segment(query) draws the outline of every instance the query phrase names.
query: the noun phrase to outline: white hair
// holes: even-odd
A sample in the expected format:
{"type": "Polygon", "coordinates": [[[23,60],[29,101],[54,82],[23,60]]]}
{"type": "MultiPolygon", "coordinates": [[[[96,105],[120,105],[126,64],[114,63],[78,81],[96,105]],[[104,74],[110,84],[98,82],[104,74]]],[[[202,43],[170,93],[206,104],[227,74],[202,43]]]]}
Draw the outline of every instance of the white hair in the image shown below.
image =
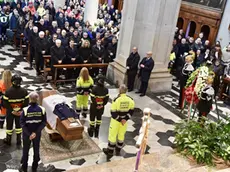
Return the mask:
{"type": "Polygon", "coordinates": [[[37,29],[36,30],[39,28],[36,26],[35,27],[34,25],[33,30],[37,29]]]}
{"type": "Polygon", "coordinates": [[[54,42],[57,43],[61,43],[61,41],[62,40],[58,39],[54,42]]]}
{"type": "Polygon", "coordinates": [[[37,92],[31,92],[29,95],[30,102],[33,103],[37,103],[39,99],[39,96],[37,92]]]}
{"type": "Polygon", "coordinates": [[[39,34],[39,36],[45,35],[46,34],[42,31],[40,31],[39,34]]]}

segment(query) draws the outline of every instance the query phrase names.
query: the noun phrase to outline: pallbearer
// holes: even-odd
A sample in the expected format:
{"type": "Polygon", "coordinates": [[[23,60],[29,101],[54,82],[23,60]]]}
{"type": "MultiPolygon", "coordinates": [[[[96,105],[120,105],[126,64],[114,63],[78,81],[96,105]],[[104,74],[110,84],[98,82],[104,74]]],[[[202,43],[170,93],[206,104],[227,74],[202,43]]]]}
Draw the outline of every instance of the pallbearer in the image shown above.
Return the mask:
{"type": "Polygon", "coordinates": [[[109,136],[108,141],[109,139],[108,147],[103,149],[103,151],[107,156],[107,160],[109,160],[113,155],[114,150],[116,150],[116,155],[120,155],[121,148],[122,148],[127,128],[127,122],[131,117],[134,111],[134,108],[135,104],[132,98],[126,95],[127,89],[126,85],[121,85],[119,89],[119,94],[117,98],[116,97],[112,103],[111,110],[111,112],[112,118],[111,118],[109,130],[109,136]]]}
{"type": "Polygon", "coordinates": [[[99,133],[99,129],[101,124],[102,116],[104,112],[104,108],[107,103],[109,99],[108,89],[104,86],[104,83],[105,79],[103,75],[98,75],[97,78],[97,84],[94,86],[90,95],[91,96],[90,115],[90,126],[88,130],[89,136],[92,137],[93,137],[93,133],[96,138],[97,138],[99,133]]]}
{"type": "Polygon", "coordinates": [[[82,115],[85,119],[86,118],[88,110],[88,102],[89,94],[91,93],[93,85],[94,85],[94,81],[93,80],[89,74],[88,69],[84,67],[83,67],[80,72],[80,75],[78,79],[77,80],[76,87],[77,85],[77,94],[76,98],[77,98],[76,106],[76,110],[79,115],[83,109],[82,115]]]}

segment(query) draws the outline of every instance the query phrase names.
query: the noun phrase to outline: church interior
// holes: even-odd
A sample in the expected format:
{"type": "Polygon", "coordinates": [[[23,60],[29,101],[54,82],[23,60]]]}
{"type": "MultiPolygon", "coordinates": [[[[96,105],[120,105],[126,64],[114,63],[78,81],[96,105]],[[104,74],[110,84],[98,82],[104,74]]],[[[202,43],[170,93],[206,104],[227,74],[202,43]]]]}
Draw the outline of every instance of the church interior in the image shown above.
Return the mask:
{"type": "Polygon", "coordinates": [[[0,2],[0,128],[0,172],[59,172],[63,171],[76,172],[115,172],[119,171],[130,172],[230,172],[230,58],[230,0],[44,0],[7,0],[0,2]]]}

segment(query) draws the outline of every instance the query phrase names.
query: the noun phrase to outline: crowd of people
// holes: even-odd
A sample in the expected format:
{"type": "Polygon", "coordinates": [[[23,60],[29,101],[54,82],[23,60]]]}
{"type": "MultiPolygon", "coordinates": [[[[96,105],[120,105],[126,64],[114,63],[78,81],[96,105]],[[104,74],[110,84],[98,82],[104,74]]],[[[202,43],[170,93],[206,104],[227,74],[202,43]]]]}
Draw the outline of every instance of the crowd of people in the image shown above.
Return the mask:
{"type": "Polygon", "coordinates": [[[186,36],[183,30],[177,28],[176,31],[173,43],[173,46],[170,57],[169,67],[171,74],[173,74],[179,82],[180,88],[180,96],[179,101],[178,108],[182,109],[184,106],[183,101],[184,103],[184,92],[188,78],[190,77],[191,73],[202,66],[207,66],[210,70],[214,72],[213,81],[213,86],[215,93],[214,92],[215,97],[218,97],[221,83],[221,79],[225,77],[229,77],[230,55],[230,44],[228,45],[222,46],[218,40],[213,46],[210,42],[207,38],[206,39],[203,33],[200,33],[198,37],[195,39],[192,37],[186,36]]]}
{"type": "MultiPolygon", "coordinates": [[[[111,63],[116,56],[117,42],[120,28],[121,18],[121,13],[115,9],[113,5],[109,6],[108,4],[100,4],[98,10],[98,18],[96,23],[89,23],[89,21],[84,21],[85,0],[67,1],[65,6],[55,9],[52,1],[43,1],[35,0],[34,2],[30,1],[20,1],[8,3],[1,2],[0,25],[0,38],[1,44],[5,44],[6,35],[8,39],[12,38],[13,32],[16,29],[16,37],[18,41],[20,39],[20,35],[24,35],[24,41],[30,50],[30,67],[33,68],[33,61],[35,60],[37,75],[41,75],[41,72],[44,68],[44,62],[43,55],[51,55],[51,69],[54,64],[70,64],[93,63],[111,63]]],[[[65,73],[66,77],[71,77],[76,78],[80,71],[76,71],[70,70],[65,73]]],[[[93,77],[97,76],[99,71],[96,68],[89,72],[93,77]]]]}

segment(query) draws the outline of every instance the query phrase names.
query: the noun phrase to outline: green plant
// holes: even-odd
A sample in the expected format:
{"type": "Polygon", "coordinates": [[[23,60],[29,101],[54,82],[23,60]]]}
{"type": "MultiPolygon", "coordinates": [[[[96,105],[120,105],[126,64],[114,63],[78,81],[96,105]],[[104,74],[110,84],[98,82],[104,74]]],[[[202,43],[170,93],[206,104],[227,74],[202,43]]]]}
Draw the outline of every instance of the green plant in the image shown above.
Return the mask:
{"type": "Polygon", "coordinates": [[[228,119],[225,121],[220,121],[217,123],[206,120],[204,124],[202,125],[194,120],[186,121],[182,121],[175,126],[175,142],[177,149],[177,151],[186,156],[191,156],[200,164],[215,165],[215,160],[220,159],[227,164],[230,160],[230,120],[228,119]]]}

